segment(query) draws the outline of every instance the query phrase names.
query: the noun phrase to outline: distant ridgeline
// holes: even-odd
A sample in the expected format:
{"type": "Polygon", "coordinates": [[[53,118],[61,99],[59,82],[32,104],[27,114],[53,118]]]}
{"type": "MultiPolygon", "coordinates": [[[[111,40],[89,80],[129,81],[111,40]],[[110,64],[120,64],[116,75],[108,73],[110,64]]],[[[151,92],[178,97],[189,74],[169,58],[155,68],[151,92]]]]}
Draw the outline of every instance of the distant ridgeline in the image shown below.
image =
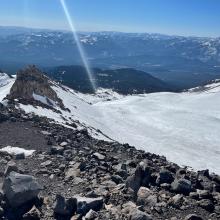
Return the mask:
{"type": "MultiPolygon", "coordinates": [[[[182,89],[187,89],[198,86],[206,82],[220,77],[220,42],[219,38],[171,36],[158,34],[138,33],[102,32],[86,33],[78,33],[79,40],[85,50],[86,54],[91,66],[103,69],[130,68],[138,69],[151,74],[153,76],[182,89]]],[[[58,66],[81,65],[82,63],[77,47],[73,39],[71,32],[51,31],[48,30],[0,27],[0,67],[5,72],[14,74],[17,70],[22,68],[29,64],[34,64],[40,67],[53,67],[58,66]]]]}
{"type": "MultiPolygon", "coordinates": [[[[123,94],[146,93],[158,92],[167,91],[176,91],[172,86],[155,77],[152,76],[148,73],[130,68],[126,68],[113,70],[104,70],[96,68],[92,70],[93,74],[93,80],[95,80],[97,86],[103,88],[112,89],[117,92],[123,94]]],[[[45,70],[49,76],[57,81],[61,82],[65,85],[71,88],[84,93],[91,93],[93,90],[88,76],[86,71],[84,67],[80,66],[60,66],[53,68],[47,69],[45,70]]]]}

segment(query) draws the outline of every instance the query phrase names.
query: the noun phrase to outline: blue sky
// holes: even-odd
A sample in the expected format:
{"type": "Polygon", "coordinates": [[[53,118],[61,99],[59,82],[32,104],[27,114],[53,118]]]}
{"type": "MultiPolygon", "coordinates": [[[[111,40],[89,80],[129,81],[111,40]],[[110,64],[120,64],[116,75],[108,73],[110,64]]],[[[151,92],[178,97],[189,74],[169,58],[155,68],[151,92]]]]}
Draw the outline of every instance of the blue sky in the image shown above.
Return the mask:
{"type": "MultiPolygon", "coordinates": [[[[78,31],[103,31],[142,32],[148,32],[183,35],[210,36],[220,36],[220,0],[65,0],[78,31]]],[[[9,26],[20,26],[35,27],[55,29],[69,29],[68,24],[65,17],[59,0],[0,0],[0,25],[9,26]]]]}

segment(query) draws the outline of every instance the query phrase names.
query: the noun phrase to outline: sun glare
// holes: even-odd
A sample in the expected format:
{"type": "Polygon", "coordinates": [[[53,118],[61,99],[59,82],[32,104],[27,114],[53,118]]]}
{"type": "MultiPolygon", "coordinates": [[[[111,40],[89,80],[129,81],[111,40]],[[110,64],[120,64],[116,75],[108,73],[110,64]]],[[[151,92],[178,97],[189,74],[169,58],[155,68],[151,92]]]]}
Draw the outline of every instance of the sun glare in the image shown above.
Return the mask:
{"type": "Polygon", "coordinates": [[[85,52],[77,34],[75,26],[72,18],[70,14],[67,6],[65,0],[60,0],[61,4],[67,20],[70,28],[72,32],[74,40],[75,40],[78,50],[84,66],[86,70],[87,74],[91,84],[94,91],[96,91],[96,85],[95,80],[93,76],[93,74],[88,62],[85,52]]]}

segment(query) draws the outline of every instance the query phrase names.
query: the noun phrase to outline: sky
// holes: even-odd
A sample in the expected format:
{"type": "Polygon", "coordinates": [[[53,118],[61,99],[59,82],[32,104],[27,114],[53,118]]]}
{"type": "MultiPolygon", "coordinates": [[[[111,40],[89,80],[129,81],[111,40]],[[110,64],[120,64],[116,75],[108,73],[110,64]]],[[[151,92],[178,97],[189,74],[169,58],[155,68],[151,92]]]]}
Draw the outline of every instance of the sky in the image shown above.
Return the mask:
{"type": "MultiPolygon", "coordinates": [[[[72,18],[78,31],[110,31],[133,32],[144,32],[168,34],[172,35],[199,36],[207,36],[220,37],[220,0],[65,0],[72,18]]],[[[68,30],[69,26],[61,6],[60,0],[0,0],[0,26],[22,26],[36,28],[63,29],[68,30]]]]}

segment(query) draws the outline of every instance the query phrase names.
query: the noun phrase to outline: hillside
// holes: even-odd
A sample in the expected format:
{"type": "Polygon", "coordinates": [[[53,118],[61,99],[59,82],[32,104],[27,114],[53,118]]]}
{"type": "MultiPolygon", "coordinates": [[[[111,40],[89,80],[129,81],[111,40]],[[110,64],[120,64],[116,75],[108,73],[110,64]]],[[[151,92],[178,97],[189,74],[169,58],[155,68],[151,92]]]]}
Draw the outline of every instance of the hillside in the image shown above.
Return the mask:
{"type": "Polygon", "coordinates": [[[0,218],[11,220],[52,219],[94,219],[107,220],[122,219],[134,220],[140,219],[155,220],[172,219],[190,220],[194,219],[203,220],[209,219],[216,220],[220,218],[220,176],[212,172],[220,173],[218,167],[218,146],[212,145],[219,142],[219,136],[215,132],[219,115],[213,103],[218,101],[219,91],[214,87],[205,93],[190,92],[177,94],[173,93],[160,93],[123,96],[109,90],[102,90],[93,95],[79,93],[53,81],[33,65],[19,72],[17,79],[9,78],[6,74],[2,74],[2,86],[0,86],[0,139],[0,185],[4,184],[0,193],[0,218]],[[196,169],[210,168],[211,172],[205,170],[197,171],[187,167],[178,165],[172,162],[185,163],[191,165],[196,169]],[[163,156],[152,154],[155,149],[161,155],[167,155],[170,162],[163,156]],[[194,121],[189,117],[195,113],[199,115],[194,121]],[[56,96],[47,97],[52,89],[56,96]],[[57,97],[62,101],[63,107],[56,102],[57,97]],[[208,110],[201,108],[205,100],[208,110]],[[129,145],[133,143],[137,147],[145,150],[139,150],[129,145]],[[196,142],[190,143],[193,137],[197,137],[196,142]],[[24,90],[17,87],[22,82],[24,90]],[[158,140],[164,143],[160,147],[158,140]],[[189,156],[191,160],[193,164],[188,163],[189,156]],[[150,140],[156,141],[153,146],[150,140]],[[184,116],[187,111],[187,115],[188,121],[184,116]],[[192,133],[196,127],[198,131],[192,133]],[[15,98],[14,94],[21,96],[15,98]],[[205,149],[202,144],[207,144],[205,149]],[[204,164],[203,158],[208,163],[204,164]],[[165,99],[167,105],[165,109],[165,99]]]}
{"type": "MultiPolygon", "coordinates": [[[[215,172],[220,173],[219,167],[215,165],[219,155],[219,144],[220,140],[218,134],[219,126],[218,122],[220,118],[218,108],[219,92],[214,84],[209,85],[209,91],[199,92],[167,93],[167,92],[137,95],[131,95],[125,96],[116,94],[110,90],[102,90],[95,95],[82,94],[66,87],[58,84],[50,80],[50,86],[55,92],[63,104],[63,109],[58,105],[51,106],[45,103],[45,98],[41,95],[37,96],[37,103],[34,95],[31,102],[18,102],[17,106],[29,113],[33,112],[38,115],[48,117],[64,125],[79,121],[79,127],[85,127],[89,130],[90,134],[97,138],[111,139],[116,140],[122,143],[128,143],[142,149],[158,154],[164,155],[170,160],[182,165],[187,165],[197,169],[209,169],[215,172]]],[[[9,85],[3,86],[1,90],[9,92],[9,87],[14,83],[10,82],[9,85]]]]}
{"type": "MultiPolygon", "coordinates": [[[[104,70],[96,68],[97,69],[93,69],[93,80],[95,81],[98,88],[111,89],[119,93],[124,94],[144,93],[148,93],[166,91],[175,91],[175,87],[170,85],[155,77],[154,77],[147,73],[133,69],[126,68],[113,70],[104,70]]],[[[59,67],[46,69],[46,71],[50,77],[75,90],[85,93],[89,93],[94,92],[87,74],[85,70],[82,66],[61,66],[59,67]]]]}

